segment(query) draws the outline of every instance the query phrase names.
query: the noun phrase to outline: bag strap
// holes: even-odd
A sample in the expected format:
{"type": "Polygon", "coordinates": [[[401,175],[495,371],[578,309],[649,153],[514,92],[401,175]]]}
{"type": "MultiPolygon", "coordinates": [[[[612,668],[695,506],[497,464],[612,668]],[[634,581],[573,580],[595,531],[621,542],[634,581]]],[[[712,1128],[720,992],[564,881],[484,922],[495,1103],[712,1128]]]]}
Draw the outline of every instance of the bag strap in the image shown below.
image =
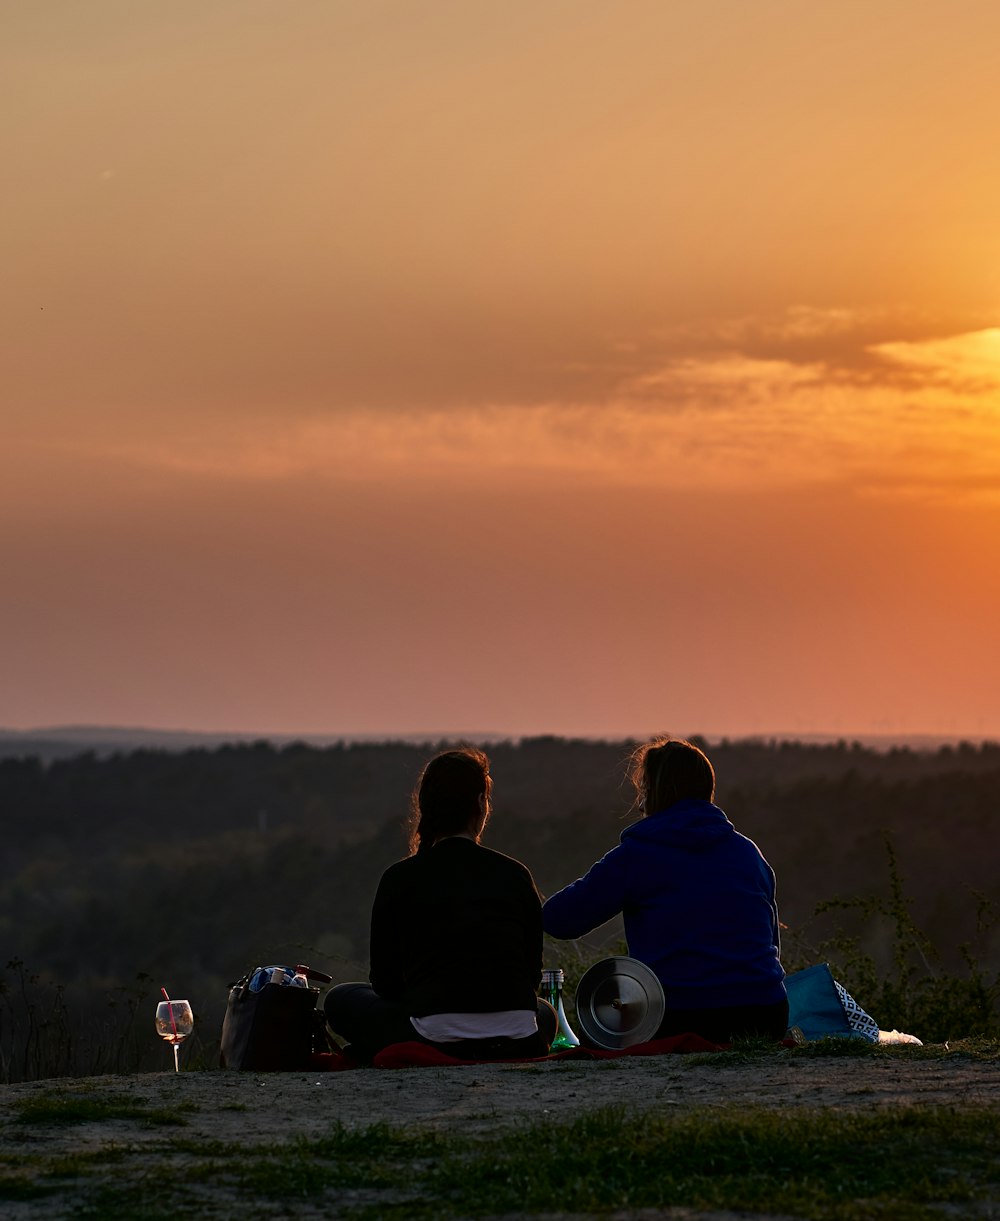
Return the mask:
{"type": "Polygon", "coordinates": [[[327,984],[332,983],[333,976],[301,964],[297,964],[295,967],[296,972],[302,974],[308,979],[315,982],[327,984]]]}
{"type": "MultiPolygon", "coordinates": [[[[326,984],[332,983],[333,976],[302,964],[297,964],[294,968],[295,972],[302,974],[309,980],[317,983],[326,984]]],[[[244,994],[249,988],[250,981],[254,974],[259,968],[254,966],[241,979],[234,983],[230,984],[230,989],[238,989],[244,994]]]]}

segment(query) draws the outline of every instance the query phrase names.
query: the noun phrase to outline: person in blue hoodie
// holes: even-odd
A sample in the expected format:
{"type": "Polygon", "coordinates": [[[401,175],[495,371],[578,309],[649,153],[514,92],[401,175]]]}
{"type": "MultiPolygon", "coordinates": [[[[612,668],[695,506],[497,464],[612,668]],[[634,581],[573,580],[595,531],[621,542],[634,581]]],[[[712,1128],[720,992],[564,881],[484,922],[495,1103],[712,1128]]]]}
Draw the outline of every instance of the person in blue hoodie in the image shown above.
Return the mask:
{"type": "Polygon", "coordinates": [[[788,1005],[783,979],[774,873],[755,844],[737,830],[714,801],[715,771],[704,752],[688,741],[661,737],[636,749],[630,773],[642,818],[622,831],[620,842],[583,876],[549,898],[543,906],[543,927],[553,938],[578,938],[622,912],[629,954],[652,968],[663,986],[667,1011],[656,1038],[692,1031],[718,1044],[753,1035],[781,1039],[787,1029],[788,1005]]]}

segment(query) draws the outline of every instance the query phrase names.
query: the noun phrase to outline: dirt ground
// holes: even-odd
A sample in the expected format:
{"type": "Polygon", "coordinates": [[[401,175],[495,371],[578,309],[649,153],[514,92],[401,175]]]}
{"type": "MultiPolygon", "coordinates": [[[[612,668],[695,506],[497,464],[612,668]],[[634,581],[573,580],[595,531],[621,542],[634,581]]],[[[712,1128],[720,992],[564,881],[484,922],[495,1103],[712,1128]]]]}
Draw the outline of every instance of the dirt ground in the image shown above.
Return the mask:
{"type": "MultiPolygon", "coordinates": [[[[0,1133],[6,1158],[126,1147],[140,1159],[144,1143],[152,1148],[164,1140],[164,1130],[116,1120],[64,1126],[16,1123],[18,1104],[27,1098],[77,1092],[125,1096],[152,1109],[186,1105],[184,1139],[239,1141],[247,1145],[323,1135],[335,1121],[358,1127],[382,1121],[414,1128],[480,1133],[541,1120],[571,1118],[589,1108],[616,1104],[634,1112],[703,1106],[723,1108],[748,1104],[779,1107],[814,1106],[855,1110],[878,1106],[1000,1104],[1000,1061],[975,1061],[963,1058],[923,1059],[889,1055],[883,1057],[779,1058],[751,1064],[704,1063],[704,1058],[669,1056],[600,1062],[566,1061],[543,1064],[279,1074],[188,1072],[48,1081],[0,1087],[0,1133]]],[[[72,1216],[71,1202],[55,1200],[3,1204],[4,1215],[13,1219],[72,1216]]],[[[709,1221],[709,1215],[676,1210],[660,1215],[709,1221]]]]}

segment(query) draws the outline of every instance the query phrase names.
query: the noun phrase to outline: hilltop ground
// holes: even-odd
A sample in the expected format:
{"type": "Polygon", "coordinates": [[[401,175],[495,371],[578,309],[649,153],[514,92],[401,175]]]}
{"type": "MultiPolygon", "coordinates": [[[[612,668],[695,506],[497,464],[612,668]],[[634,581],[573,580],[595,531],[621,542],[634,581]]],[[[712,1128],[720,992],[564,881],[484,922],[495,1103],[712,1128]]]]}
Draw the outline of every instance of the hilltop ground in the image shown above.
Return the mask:
{"type": "MultiPolygon", "coordinates": [[[[724,1110],[749,1105],[775,1109],[809,1107],[855,1112],[882,1109],[1000,1105],[1000,1060],[949,1056],[921,1059],[905,1052],[863,1057],[800,1058],[791,1053],[748,1063],[728,1058],[672,1056],[604,1062],[566,1061],[549,1064],[282,1074],[183,1072],[46,1081],[0,1087],[0,1128],[7,1188],[0,1195],[9,1218],[48,1218],[100,1214],[99,1193],[132,1178],[153,1184],[169,1159],[171,1182],[199,1182],[197,1216],[249,1215],[225,1174],[207,1176],[200,1151],[228,1142],[242,1146],[248,1157],[279,1142],[324,1137],[339,1123],[353,1129],[384,1121],[405,1129],[483,1135],[531,1123],[574,1118],[594,1107],[620,1106],[627,1112],[679,1112],[699,1106],[724,1110]],[[34,1163],[46,1193],[19,1199],[11,1176],[28,1173],[34,1163]],[[183,1127],[162,1127],[164,1114],[177,1116],[183,1127]]],[[[269,1203],[260,1215],[336,1216],[343,1207],[367,1202],[364,1192],[340,1192],[332,1199],[298,1201],[286,1211],[269,1203]]],[[[120,1216],[156,1216],[147,1204],[114,1208],[120,1216]]],[[[680,1209],[654,1215],[682,1218],[724,1216],[680,1209]]],[[[640,1217],[653,1214],[641,1211],[614,1215],[640,1217]]]]}

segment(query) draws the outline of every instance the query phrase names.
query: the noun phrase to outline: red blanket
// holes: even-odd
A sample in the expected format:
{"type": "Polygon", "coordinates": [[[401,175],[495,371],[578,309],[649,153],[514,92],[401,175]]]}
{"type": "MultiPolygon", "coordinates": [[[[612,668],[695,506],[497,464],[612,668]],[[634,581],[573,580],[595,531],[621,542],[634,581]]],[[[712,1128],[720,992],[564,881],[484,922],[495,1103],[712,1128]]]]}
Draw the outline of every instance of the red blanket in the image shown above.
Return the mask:
{"type": "MultiPolygon", "coordinates": [[[[606,1060],[627,1056],[653,1056],[665,1054],[686,1054],[724,1050],[726,1046],[713,1043],[692,1032],[649,1042],[637,1044],[620,1050],[603,1050],[580,1047],[533,1059],[483,1062],[456,1058],[418,1041],[394,1044],[384,1049],[375,1056],[373,1063],[375,1067],[386,1069],[411,1067],[480,1066],[484,1063],[538,1063],[568,1059],[606,1060]]],[[[313,1056],[313,1068],[319,1071],[342,1071],[359,1067],[357,1063],[340,1053],[318,1053],[313,1056]]]]}

